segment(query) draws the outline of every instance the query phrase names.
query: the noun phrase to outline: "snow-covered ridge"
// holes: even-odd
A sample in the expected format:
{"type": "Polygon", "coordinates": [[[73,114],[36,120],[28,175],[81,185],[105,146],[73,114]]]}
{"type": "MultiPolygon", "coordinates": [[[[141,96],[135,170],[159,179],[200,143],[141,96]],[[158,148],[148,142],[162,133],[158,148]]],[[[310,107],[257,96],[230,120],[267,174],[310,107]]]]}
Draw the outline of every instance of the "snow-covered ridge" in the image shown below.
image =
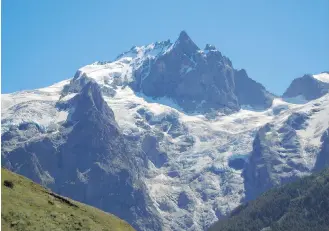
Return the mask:
{"type": "Polygon", "coordinates": [[[313,75],[314,78],[322,82],[329,83],[329,73],[320,73],[322,74],[313,75]]]}
{"type": "Polygon", "coordinates": [[[93,79],[98,83],[102,85],[109,85],[113,84],[116,85],[133,81],[132,72],[140,67],[145,61],[154,59],[161,55],[165,53],[171,45],[170,41],[168,39],[167,41],[152,43],[148,45],[144,46],[136,46],[132,47],[129,51],[125,52],[120,55],[112,62],[96,62],[90,65],[86,65],[78,70],[81,72],[80,77],[84,74],[89,78],[93,79]]]}

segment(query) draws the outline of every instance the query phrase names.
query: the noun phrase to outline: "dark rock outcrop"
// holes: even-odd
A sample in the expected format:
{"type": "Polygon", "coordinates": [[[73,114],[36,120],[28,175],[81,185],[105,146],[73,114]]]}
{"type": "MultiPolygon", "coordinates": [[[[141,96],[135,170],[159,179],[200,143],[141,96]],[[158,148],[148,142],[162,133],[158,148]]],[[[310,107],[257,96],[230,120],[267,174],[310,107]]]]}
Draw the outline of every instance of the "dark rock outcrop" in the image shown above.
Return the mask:
{"type": "Polygon", "coordinates": [[[233,159],[229,159],[228,164],[228,166],[234,169],[239,170],[243,169],[245,164],[246,164],[246,160],[243,158],[231,158],[233,159]]]}

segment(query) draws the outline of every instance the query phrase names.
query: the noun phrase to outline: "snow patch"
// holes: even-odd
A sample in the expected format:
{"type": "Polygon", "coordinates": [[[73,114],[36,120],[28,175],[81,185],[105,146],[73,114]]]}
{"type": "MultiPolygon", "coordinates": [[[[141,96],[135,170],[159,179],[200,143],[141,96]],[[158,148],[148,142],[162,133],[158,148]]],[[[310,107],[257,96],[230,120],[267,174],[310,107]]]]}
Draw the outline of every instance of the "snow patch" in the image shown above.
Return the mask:
{"type": "Polygon", "coordinates": [[[329,73],[320,73],[322,74],[313,75],[314,78],[322,82],[329,83],[329,73]]]}

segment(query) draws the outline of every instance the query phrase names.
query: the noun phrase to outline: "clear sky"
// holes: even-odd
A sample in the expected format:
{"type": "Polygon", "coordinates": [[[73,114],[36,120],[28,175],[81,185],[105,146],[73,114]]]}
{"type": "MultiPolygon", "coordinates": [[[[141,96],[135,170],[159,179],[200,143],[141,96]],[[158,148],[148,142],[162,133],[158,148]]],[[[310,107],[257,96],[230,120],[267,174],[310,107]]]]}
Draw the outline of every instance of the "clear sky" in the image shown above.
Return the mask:
{"type": "Polygon", "coordinates": [[[128,50],[134,45],[142,45],[169,39],[173,41],[177,38],[181,30],[185,30],[200,48],[204,48],[206,43],[214,44],[222,53],[230,58],[235,68],[245,68],[251,78],[261,83],[269,90],[280,95],[293,79],[307,73],[317,73],[329,70],[329,0],[250,0],[214,1],[174,0],[161,1],[147,0],[92,0],[2,0],[2,92],[6,93],[26,89],[40,88],[71,77],[79,67],[98,61],[111,60],[124,51],[128,50]]]}

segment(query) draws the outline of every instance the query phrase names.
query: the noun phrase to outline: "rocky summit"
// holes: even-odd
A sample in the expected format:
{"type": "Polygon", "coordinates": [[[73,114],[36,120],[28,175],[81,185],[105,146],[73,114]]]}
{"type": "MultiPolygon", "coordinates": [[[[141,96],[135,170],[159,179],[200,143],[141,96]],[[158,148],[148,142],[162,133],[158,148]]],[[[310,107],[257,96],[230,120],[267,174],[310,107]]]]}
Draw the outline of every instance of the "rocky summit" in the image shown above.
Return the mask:
{"type": "Polygon", "coordinates": [[[153,59],[151,59],[139,68],[137,68],[132,85],[134,90],[143,93],[147,96],[154,98],[168,97],[176,103],[186,112],[199,112],[204,113],[213,110],[217,111],[220,110],[229,113],[237,111],[241,108],[241,105],[248,105],[263,108],[267,108],[271,106],[273,98],[271,94],[267,92],[263,86],[249,78],[245,70],[238,71],[233,68],[232,63],[229,59],[221,54],[214,46],[207,44],[205,49],[201,50],[191,39],[184,30],[179,36],[176,42],[172,44],[160,55],[153,59]]]}
{"type": "Polygon", "coordinates": [[[49,188],[56,193],[96,207],[120,217],[140,231],[167,230],[175,231],[186,230],[204,231],[220,218],[226,215],[244,201],[252,199],[270,188],[293,180],[328,166],[329,95],[326,87],[329,81],[329,73],[309,75],[293,82],[282,97],[278,97],[268,91],[260,84],[250,78],[245,70],[235,70],[231,61],[212,45],[206,44],[204,51],[196,45],[186,32],[182,31],[174,44],[168,40],[139,47],[135,46],[112,61],[98,61],[79,69],[72,78],[44,88],[2,95],[2,147],[2,166],[27,177],[49,188]]]}

